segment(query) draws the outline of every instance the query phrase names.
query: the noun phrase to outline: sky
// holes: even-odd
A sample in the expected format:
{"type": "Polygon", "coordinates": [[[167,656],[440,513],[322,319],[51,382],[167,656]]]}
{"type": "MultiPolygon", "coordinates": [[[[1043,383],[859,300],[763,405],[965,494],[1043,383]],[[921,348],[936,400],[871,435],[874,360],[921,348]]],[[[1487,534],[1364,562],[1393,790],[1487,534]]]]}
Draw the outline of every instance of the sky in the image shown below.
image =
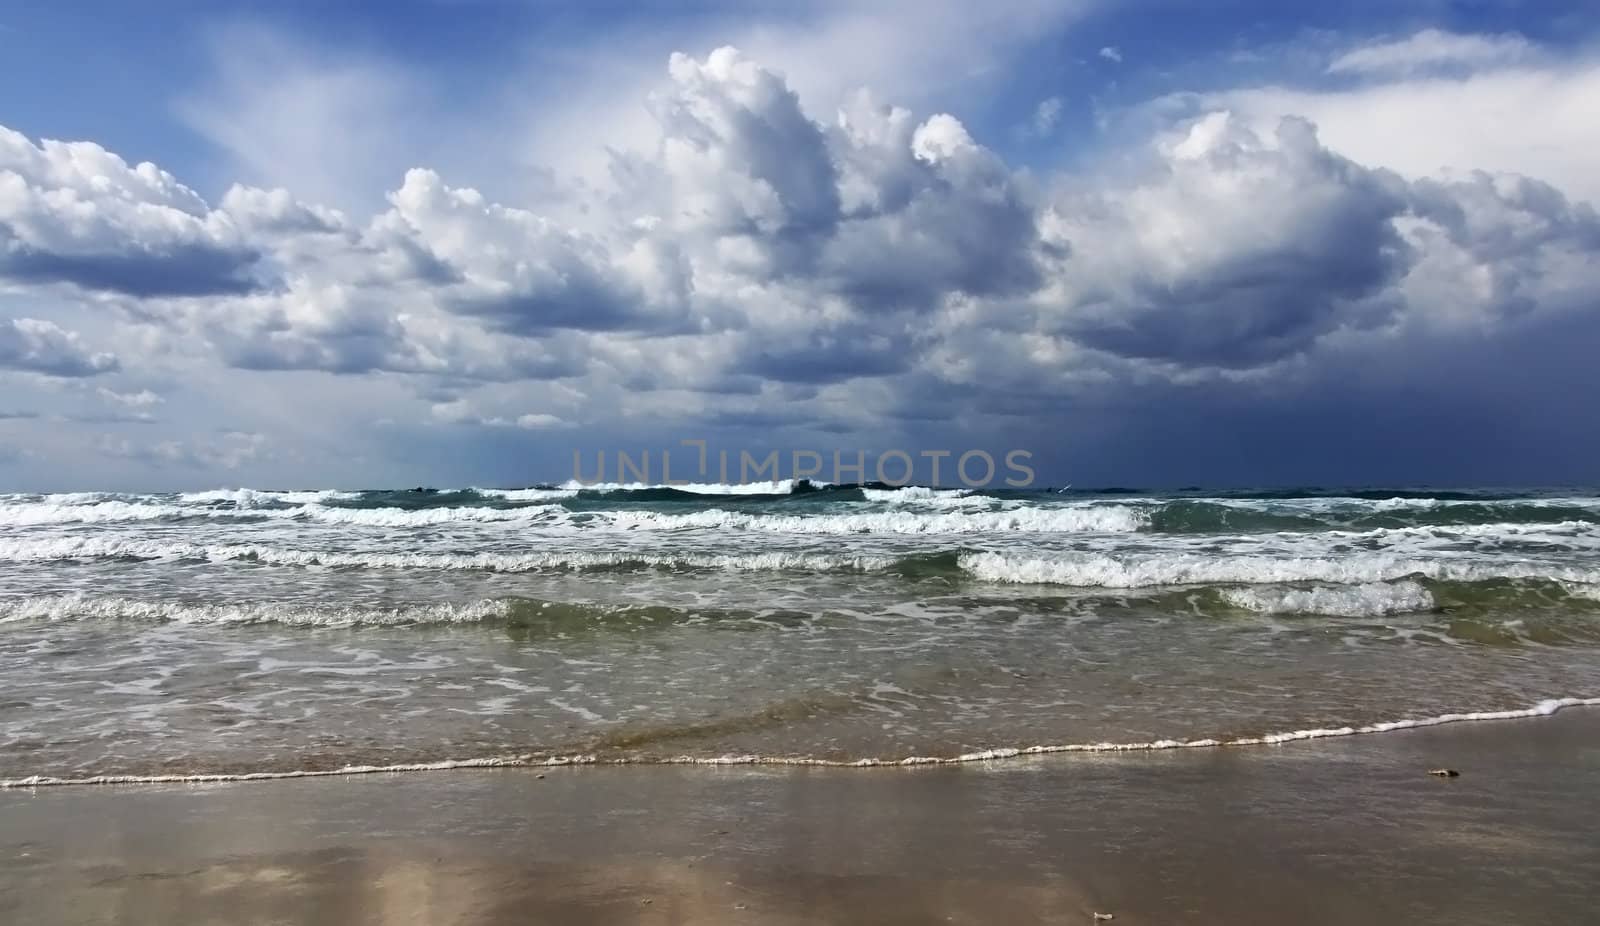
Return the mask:
{"type": "Polygon", "coordinates": [[[1022,452],[1039,485],[1600,485],[1600,16],[1593,2],[1029,0],[772,3],[566,3],[505,0],[260,5],[170,0],[153,3],[11,4],[0,10],[0,491],[507,485],[616,477],[617,453],[654,456],[645,481],[662,481],[661,452],[673,452],[670,478],[718,482],[718,454],[793,464],[795,451],[867,466],[904,453],[928,482],[933,461],[1022,452]]]}

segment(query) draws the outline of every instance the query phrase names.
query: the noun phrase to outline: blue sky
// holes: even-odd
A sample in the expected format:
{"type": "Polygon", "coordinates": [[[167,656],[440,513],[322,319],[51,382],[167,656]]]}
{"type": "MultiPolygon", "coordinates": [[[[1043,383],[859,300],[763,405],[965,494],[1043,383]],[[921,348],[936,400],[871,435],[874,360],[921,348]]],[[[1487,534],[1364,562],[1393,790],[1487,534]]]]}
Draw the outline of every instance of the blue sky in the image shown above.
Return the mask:
{"type": "Polygon", "coordinates": [[[1600,31],[1589,3],[988,2],[584,4],[462,1],[382,4],[22,4],[0,14],[0,490],[519,483],[568,478],[573,452],[661,449],[695,438],[732,451],[1031,450],[1041,481],[1111,484],[1595,483],[1600,424],[1589,409],[1600,339],[1600,177],[1587,165],[1600,138],[1600,31]]]}

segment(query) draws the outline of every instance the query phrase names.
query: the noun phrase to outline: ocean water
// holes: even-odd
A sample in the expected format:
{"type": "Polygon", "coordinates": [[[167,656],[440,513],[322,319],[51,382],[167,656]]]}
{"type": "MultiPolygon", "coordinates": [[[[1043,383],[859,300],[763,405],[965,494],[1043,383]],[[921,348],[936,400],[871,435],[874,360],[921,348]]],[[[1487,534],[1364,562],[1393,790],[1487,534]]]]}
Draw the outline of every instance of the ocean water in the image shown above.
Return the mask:
{"type": "Polygon", "coordinates": [[[0,782],[10,785],[137,778],[319,774],[378,768],[573,762],[811,762],[853,764],[1000,759],[1020,751],[1239,746],[1473,718],[1530,716],[1600,699],[1600,494],[1566,491],[996,492],[776,483],[753,486],[584,487],[441,491],[216,491],[181,494],[0,495],[0,782]]]}

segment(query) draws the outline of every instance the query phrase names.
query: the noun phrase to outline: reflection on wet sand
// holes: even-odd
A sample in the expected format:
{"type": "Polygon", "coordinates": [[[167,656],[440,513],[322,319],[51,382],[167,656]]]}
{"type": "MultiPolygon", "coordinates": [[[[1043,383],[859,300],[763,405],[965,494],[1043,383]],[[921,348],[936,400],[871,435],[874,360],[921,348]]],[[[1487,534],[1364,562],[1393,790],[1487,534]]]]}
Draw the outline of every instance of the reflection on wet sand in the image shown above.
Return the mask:
{"type": "Polygon", "coordinates": [[[795,924],[862,920],[870,911],[872,922],[945,922],[968,923],[1054,921],[1088,918],[1086,902],[1064,882],[1059,885],[744,871],[677,860],[525,867],[508,861],[445,855],[423,858],[423,846],[400,854],[384,849],[315,852],[221,862],[205,868],[180,871],[105,872],[71,903],[73,922],[177,923],[232,922],[245,910],[251,922],[424,924],[541,922],[558,923],[629,922],[644,924],[705,923],[795,924]]]}
{"type": "Polygon", "coordinates": [[[1122,923],[1280,924],[1581,922],[1600,900],[1599,805],[1586,798],[1600,781],[1600,711],[1576,709],[1535,721],[1469,724],[1381,736],[1263,748],[1126,756],[1071,756],[941,769],[569,768],[541,774],[526,769],[196,786],[62,788],[0,793],[0,922],[115,924],[177,923],[436,924],[708,924],[1093,922],[1092,913],[1109,912],[1122,923]],[[1426,774],[1441,765],[1462,770],[1454,780],[1426,774]]]}

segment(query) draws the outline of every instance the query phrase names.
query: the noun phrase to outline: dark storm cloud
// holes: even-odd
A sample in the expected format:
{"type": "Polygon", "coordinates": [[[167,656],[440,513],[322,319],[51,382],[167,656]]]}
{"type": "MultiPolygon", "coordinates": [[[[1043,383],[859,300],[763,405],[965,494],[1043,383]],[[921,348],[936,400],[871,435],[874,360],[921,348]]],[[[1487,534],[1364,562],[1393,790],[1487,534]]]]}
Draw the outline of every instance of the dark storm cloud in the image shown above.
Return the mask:
{"type": "Polygon", "coordinates": [[[738,371],[765,379],[788,383],[815,384],[835,383],[862,377],[877,377],[901,372],[909,368],[914,359],[905,341],[886,337],[863,326],[859,328],[810,333],[790,343],[771,342],[754,349],[739,362],[738,371]]]}
{"type": "MultiPolygon", "coordinates": [[[[1128,483],[1423,478],[1428,471],[1484,480],[1551,452],[1576,476],[1598,448],[1590,412],[1600,340],[1600,218],[1549,183],[1497,173],[1412,180],[1332,151],[1303,118],[1268,126],[1231,112],[1195,112],[1080,172],[1033,177],[979,144],[952,115],[913,113],[857,96],[836,117],[803,108],[782,77],[729,48],[698,59],[676,55],[649,106],[657,132],[611,158],[615,186],[583,187],[534,207],[500,202],[425,168],[407,172],[378,214],[360,223],[282,192],[234,188],[215,210],[150,164],[132,168],[96,146],[68,150],[0,134],[0,276],[27,284],[63,282],[129,299],[83,298],[84,307],[111,303],[129,326],[161,326],[152,362],[181,365],[199,357],[242,369],[343,374],[280,380],[396,404],[363,418],[427,422],[406,432],[418,443],[453,441],[449,454],[552,452],[552,429],[580,423],[586,436],[671,445],[700,426],[760,447],[771,431],[836,435],[840,446],[1019,447],[1050,453],[1058,479],[1128,483]]],[[[47,322],[0,326],[0,366],[60,377],[113,371],[118,361],[47,322]]],[[[257,443],[239,437],[204,456],[172,444],[109,447],[112,455],[220,466],[250,458],[257,443]]]]}
{"type": "Polygon", "coordinates": [[[1373,299],[1407,271],[1412,254],[1394,222],[1407,210],[1406,185],[1391,173],[1365,169],[1327,150],[1302,120],[1283,120],[1273,137],[1263,138],[1221,113],[1196,122],[1185,137],[1163,150],[1165,161],[1151,178],[1129,189],[1103,193],[1102,216],[1079,225],[1071,239],[1074,255],[1062,264],[1069,286],[1077,274],[1086,278],[1075,299],[1054,316],[1056,329],[1091,347],[1126,356],[1201,366],[1250,368],[1303,351],[1320,336],[1343,327],[1365,327],[1382,322],[1396,308],[1392,301],[1373,299]]]}
{"type": "Polygon", "coordinates": [[[1067,324],[1066,330],[1082,343],[1123,356],[1246,369],[1302,351],[1323,334],[1346,325],[1363,327],[1382,321],[1394,308],[1382,302],[1362,303],[1398,278],[1405,266],[1405,249],[1389,225],[1366,225],[1361,231],[1378,237],[1318,238],[1324,253],[1309,254],[1295,249],[1293,241],[1272,252],[1232,256],[1190,277],[1162,281],[1143,279],[1132,283],[1124,299],[1085,307],[1098,309],[1089,321],[1067,324]]]}

